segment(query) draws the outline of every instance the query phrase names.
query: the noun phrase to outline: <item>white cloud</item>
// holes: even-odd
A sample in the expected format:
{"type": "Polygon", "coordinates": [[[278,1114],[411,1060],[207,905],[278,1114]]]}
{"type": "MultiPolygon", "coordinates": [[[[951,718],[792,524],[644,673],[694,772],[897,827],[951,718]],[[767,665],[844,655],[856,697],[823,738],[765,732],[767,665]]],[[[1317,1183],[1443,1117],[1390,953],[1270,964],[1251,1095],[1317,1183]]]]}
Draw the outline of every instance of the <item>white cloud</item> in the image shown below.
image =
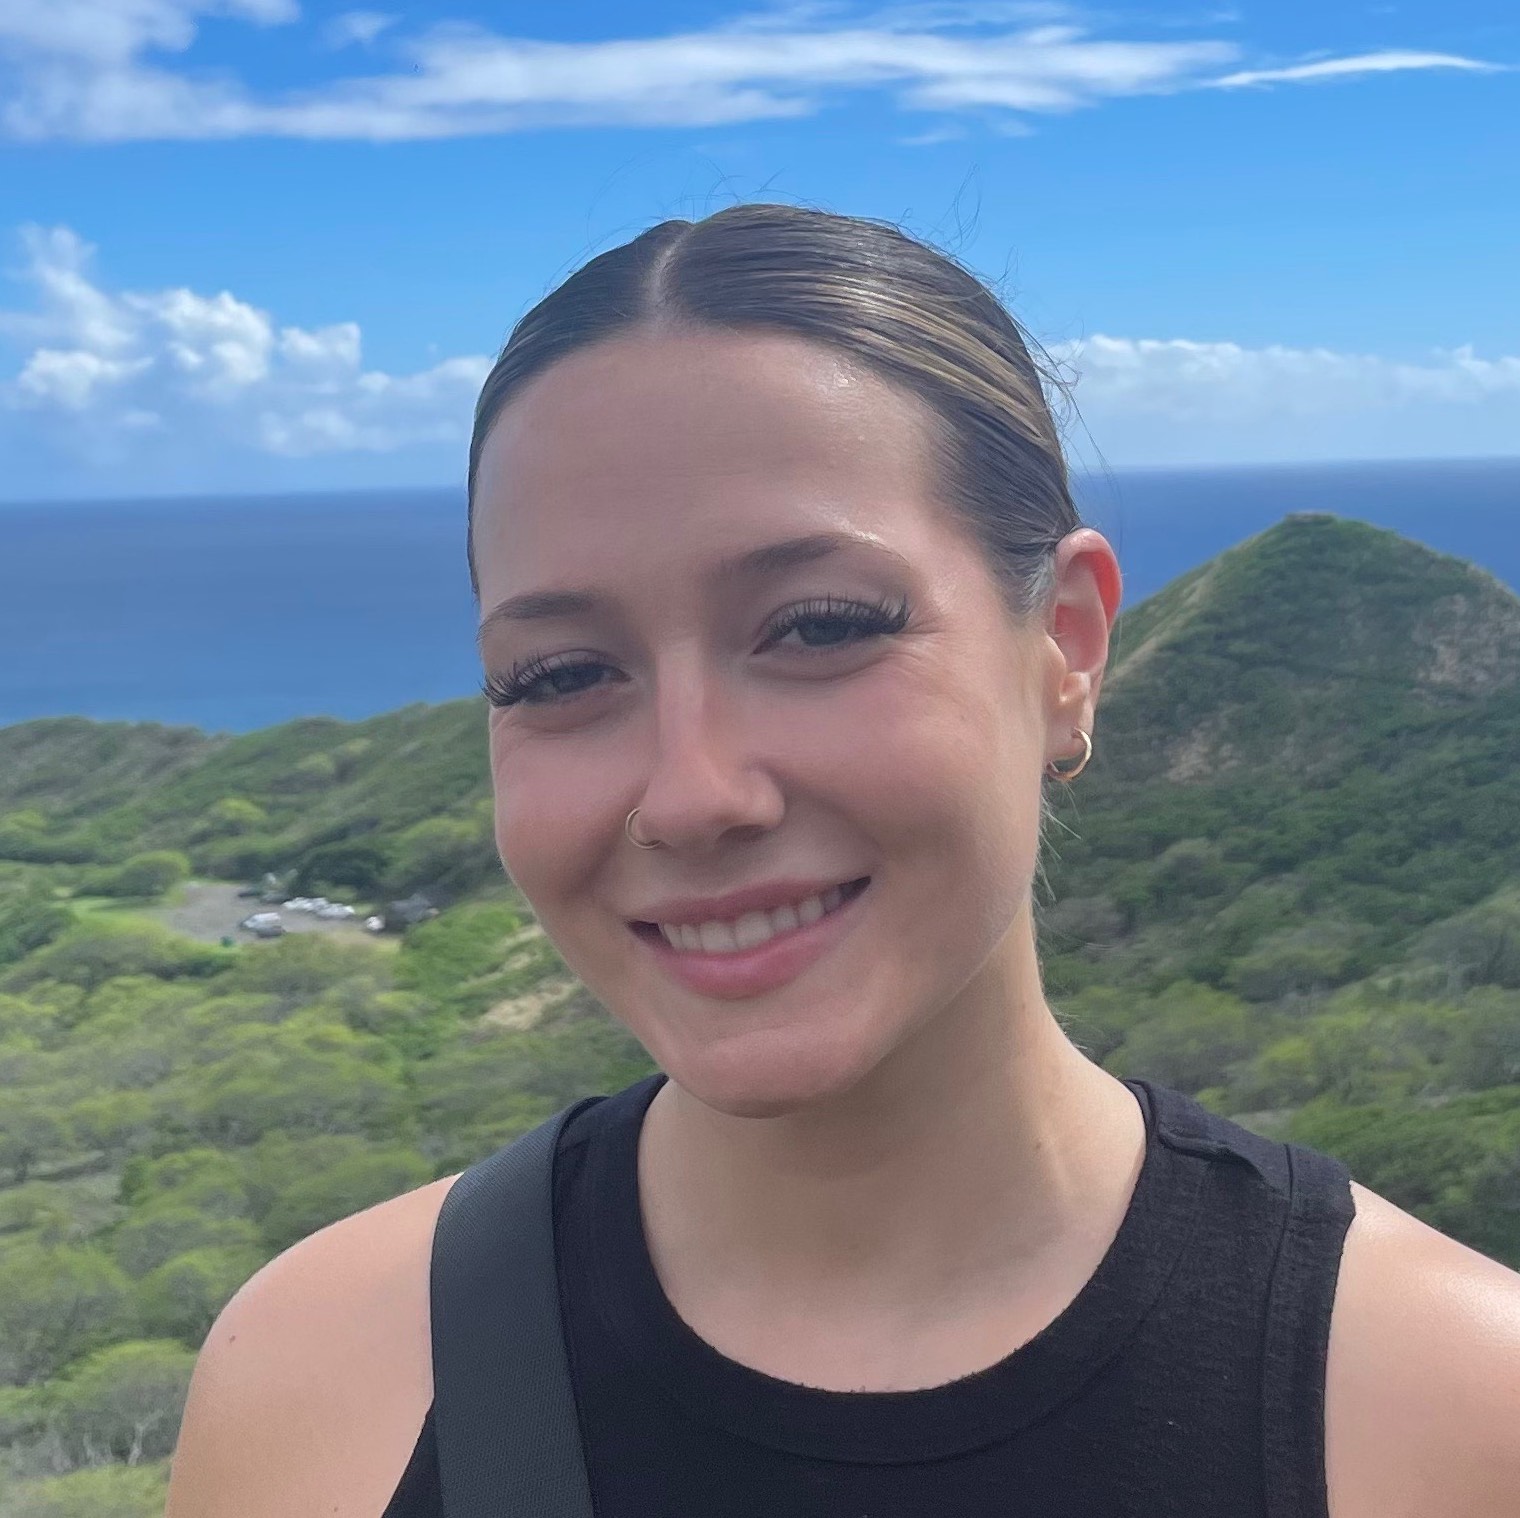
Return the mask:
{"type": "MultiPolygon", "coordinates": [[[[463,466],[474,401],[490,363],[484,355],[455,356],[400,375],[364,367],[360,327],[350,320],[313,328],[288,325],[230,292],[112,290],[94,274],[91,248],[66,227],[24,233],[29,306],[0,314],[0,336],[17,350],[11,368],[0,365],[0,451],[9,466],[5,495],[24,494],[66,476],[79,494],[158,488],[167,476],[190,489],[244,488],[262,469],[282,468],[284,484],[384,482],[382,459],[405,456],[417,478],[457,476],[463,466]]],[[[1083,428],[1068,429],[1078,458],[1092,446],[1110,463],[1200,463],[1514,453],[1520,436],[1520,356],[1483,355],[1464,345],[1408,359],[1314,348],[1100,335],[1050,351],[1073,385],[1083,428]]]]}
{"type": "Polygon", "coordinates": [[[1061,350],[1061,357],[1076,369],[1082,392],[1133,411],[1202,421],[1248,414],[1262,419],[1399,406],[1409,402],[1468,403],[1502,393],[1520,398],[1520,357],[1479,358],[1470,345],[1435,352],[1422,362],[1397,361],[1379,356],[1280,346],[1249,348],[1233,343],[1121,338],[1099,335],[1061,350]]]}
{"type": "Polygon", "coordinates": [[[1501,72],[1499,65],[1449,54],[1390,50],[1338,58],[1323,59],[1292,66],[1241,71],[1211,81],[1215,87],[1226,88],[1282,82],[1313,82],[1354,77],[1367,74],[1414,70],[1449,69],[1472,72],[1501,72]]]}
{"type": "Polygon", "coordinates": [[[1253,348],[1233,343],[1095,336],[1081,343],[1052,347],[1052,355],[1075,381],[1074,394],[1085,427],[1100,451],[1119,463],[1176,463],[1454,455],[1513,454],[1520,438],[1520,355],[1480,356],[1470,344],[1432,352],[1417,360],[1276,345],[1253,348]]]}
{"type": "Polygon", "coordinates": [[[324,39],[329,47],[341,48],[353,45],[368,46],[385,30],[395,24],[400,18],[394,15],[364,10],[356,10],[342,13],[334,18],[324,29],[324,39]]]}
{"type": "Polygon", "coordinates": [[[115,360],[83,350],[64,351],[40,348],[31,355],[15,381],[15,393],[19,405],[35,402],[73,412],[83,412],[98,398],[99,394],[142,372],[150,363],[149,359],[115,360]]]}
{"type": "Polygon", "coordinates": [[[897,138],[899,145],[910,147],[932,146],[963,139],[966,134],[966,128],[953,122],[919,133],[897,138]]]}
{"type": "Polygon", "coordinates": [[[0,10],[0,47],[23,59],[41,63],[75,58],[122,65],[146,50],[183,52],[194,43],[198,17],[222,17],[268,25],[295,21],[300,13],[295,0],[8,0],[0,10]]]}
{"type": "MultiPolygon", "coordinates": [[[[401,63],[393,73],[335,75],[300,91],[260,95],[229,73],[194,69],[196,27],[208,17],[277,26],[299,20],[295,0],[4,0],[0,14],[0,134],[23,140],[205,139],[249,136],[389,140],[497,133],[542,126],[704,126],[810,114],[855,92],[886,93],[907,111],[1053,113],[1091,107],[1113,97],[1208,87],[1295,82],[1397,69],[1492,67],[1448,54],[1389,52],[1219,73],[1243,61],[1240,44],[1214,38],[1164,41],[1096,35],[1074,6],[1042,0],[912,0],[873,9],[826,0],[800,0],[686,33],[562,43],[511,37],[474,25],[442,22],[393,44],[401,63]]],[[[328,49],[372,42],[395,18],[377,11],[343,12],[317,34],[328,49]]]]}
{"type": "Polygon", "coordinates": [[[431,443],[453,444],[463,458],[475,398],[490,361],[482,355],[453,358],[415,373],[399,376],[363,367],[360,327],[349,321],[313,329],[278,325],[270,314],[226,291],[208,295],[183,288],[148,291],[110,291],[92,275],[93,250],[68,228],[32,229],[22,235],[28,263],[18,274],[34,293],[30,309],[0,314],[0,330],[23,350],[18,369],[10,379],[0,369],[0,423],[8,413],[8,452],[50,447],[113,469],[125,463],[151,474],[158,453],[195,456],[229,448],[301,458],[327,452],[387,453],[431,443]]]}

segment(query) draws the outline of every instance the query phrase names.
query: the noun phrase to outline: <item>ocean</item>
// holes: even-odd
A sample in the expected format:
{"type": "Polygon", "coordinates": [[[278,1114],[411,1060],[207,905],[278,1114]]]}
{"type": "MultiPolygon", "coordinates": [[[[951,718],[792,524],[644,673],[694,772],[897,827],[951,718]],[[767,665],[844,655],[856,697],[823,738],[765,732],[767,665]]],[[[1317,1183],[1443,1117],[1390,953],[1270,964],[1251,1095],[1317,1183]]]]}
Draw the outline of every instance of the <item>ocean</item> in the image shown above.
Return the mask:
{"type": "MultiPolygon", "coordinates": [[[[355,720],[417,702],[440,702],[472,693],[481,678],[472,643],[475,616],[465,563],[463,493],[457,488],[324,494],[0,505],[0,726],[52,714],[149,721],[236,733],[319,713],[355,720]]],[[[1185,571],[1294,512],[1319,511],[1362,520],[1480,565],[1513,588],[1520,587],[1520,458],[1511,459],[1125,471],[1077,482],[1081,513],[1112,542],[1125,576],[1124,607],[1132,607],[1185,571]]]]}

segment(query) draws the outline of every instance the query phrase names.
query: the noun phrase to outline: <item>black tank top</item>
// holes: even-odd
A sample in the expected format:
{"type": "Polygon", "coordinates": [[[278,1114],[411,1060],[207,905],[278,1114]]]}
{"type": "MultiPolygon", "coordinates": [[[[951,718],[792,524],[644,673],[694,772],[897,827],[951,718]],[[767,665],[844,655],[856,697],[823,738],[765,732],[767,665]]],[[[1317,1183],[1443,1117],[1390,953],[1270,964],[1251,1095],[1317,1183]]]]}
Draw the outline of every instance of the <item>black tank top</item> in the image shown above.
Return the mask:
{"type": "MultiPolygon", "coordinates": [[[[1146,1118],[1147,1150],[1129,1207],[1104,1259],[1069,1306],[1037,1336],[990,1368],[936,1388],[903,1392],[831,1392],[780,1381],[723,1357],[684,1324],[663,1293],[643,1240],[635,1160],[642,1116],[664,1077],[655,1075],[587,1108],[566,1128],[556,1162],[555,1201],[561,1296],[591,1491],[598,1518],[1025,1518],[1165,1518],[1325,1518],[1324,1366],[1342,1243],[1355,1209],[1343,1165],[1315,1151],[1263,1139],[1165,1087],[1129,1080],[1146,1118]]],[[[430,1408],[407,1469],[382,1518],[443,1518],[430,1408]]]]}

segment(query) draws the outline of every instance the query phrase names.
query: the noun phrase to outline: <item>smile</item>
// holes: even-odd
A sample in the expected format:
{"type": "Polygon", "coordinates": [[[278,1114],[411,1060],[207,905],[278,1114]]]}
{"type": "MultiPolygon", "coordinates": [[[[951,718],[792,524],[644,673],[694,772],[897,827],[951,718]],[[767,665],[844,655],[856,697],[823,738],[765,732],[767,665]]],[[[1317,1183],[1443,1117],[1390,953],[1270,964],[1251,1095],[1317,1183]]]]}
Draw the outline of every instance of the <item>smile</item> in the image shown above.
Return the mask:
{"type": "Polygon", "coordinates": [[[731,920],[712,920],[696,924],[654,924],[667,943],[678,952],[716,954],[733,954],[757,947],[777,937],[811,925],[828,915],[865,888],[867,879],[842,884],[766,911],[751,911],[731,920]]]}
{"type": "Polygon", "coordinates": [[[769,909],[746,912],[737,918],[678,924],[642,921],[630,924],[634,934],[664,973],[697,994],[722,1000],[741,1000],[779,989],[817,962],[848,932],[859,916],[855,906],[870,885],[870,876],[849,881],[769,909]]]}

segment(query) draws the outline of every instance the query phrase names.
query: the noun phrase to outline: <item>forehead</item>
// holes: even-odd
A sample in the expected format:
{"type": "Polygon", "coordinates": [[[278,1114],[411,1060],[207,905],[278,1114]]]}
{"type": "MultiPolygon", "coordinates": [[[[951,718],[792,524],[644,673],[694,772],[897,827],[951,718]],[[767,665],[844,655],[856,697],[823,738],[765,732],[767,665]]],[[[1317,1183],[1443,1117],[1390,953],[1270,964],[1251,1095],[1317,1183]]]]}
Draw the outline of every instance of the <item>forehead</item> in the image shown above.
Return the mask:
{"type": "Polygon", "coordinates": [[[688,331],[638,334],[611,340],[568,356],[537,377],[502,411],[482,452],[476,483],[476,552],[483,597],[559,580],[584,579],[604,564],[630,570],[698,543],[716,552],[795,532],[843,528],[890,534],[924,526],[933,491],[930,417],[922,402],[831,350],[785,334],[688,331]]]}

